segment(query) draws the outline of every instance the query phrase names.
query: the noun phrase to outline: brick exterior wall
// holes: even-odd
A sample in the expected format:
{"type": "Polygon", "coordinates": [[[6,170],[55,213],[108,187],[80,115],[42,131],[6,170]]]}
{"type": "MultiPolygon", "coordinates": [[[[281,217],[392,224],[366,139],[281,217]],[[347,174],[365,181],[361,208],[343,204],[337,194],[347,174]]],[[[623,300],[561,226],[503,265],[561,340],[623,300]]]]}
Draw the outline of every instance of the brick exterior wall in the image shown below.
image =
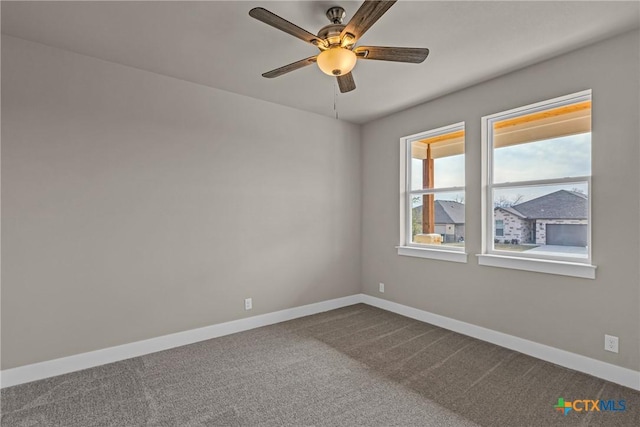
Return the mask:
{"type": "Polygon", "coordinates": [[[494,228],[495,226],[495,220],[502,220],[504,225],[504,236],[494,236],[499,243],[509,242],[517,239],[518,243],[544,245],[546,244],[546,228],[547,224],[578,224],[585,225],[589,222],[585,219],[554,219],[526,220],[502,209],[496,209],[494,212],[494,228]],[[535,241],[532,237],[532,230],[535,226],[535,241]]]}
{"type": "Polygon", "coordinates": [[[495,239],[502,243],[507,242],[511,243],[512,240],[516,240],[520,243],[534,243],[531,238],[532,228],[531,221],[523,219],[511,213],[501,209],[496,209],[494,212],[494,228],[495,226],[495,220],[502,220],[504,224],[504,236],[495,236],[495,239]]]}

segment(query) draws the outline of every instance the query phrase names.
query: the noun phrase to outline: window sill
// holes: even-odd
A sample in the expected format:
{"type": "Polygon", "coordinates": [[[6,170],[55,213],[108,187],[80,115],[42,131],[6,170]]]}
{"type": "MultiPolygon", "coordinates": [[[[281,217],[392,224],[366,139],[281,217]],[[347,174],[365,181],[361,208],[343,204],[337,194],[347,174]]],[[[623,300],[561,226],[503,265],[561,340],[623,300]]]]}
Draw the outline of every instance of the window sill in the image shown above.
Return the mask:
{"type": "Polygon", "coordinates": [[[479,265],[545,273],[591,279],[595,279],[595,274],[596,266],[588,264],[577,263],[562,261],[547,260],[506,256],[490,254],[477,254],[479,265]]]}
{"type": "Polygon", "coordinates": [[[397,246],[398,255],[440,260],[454,262],[467,263],[467,254],[463,252],[447,250],[427,248],[423,248],[404,246],[397,246]]]}

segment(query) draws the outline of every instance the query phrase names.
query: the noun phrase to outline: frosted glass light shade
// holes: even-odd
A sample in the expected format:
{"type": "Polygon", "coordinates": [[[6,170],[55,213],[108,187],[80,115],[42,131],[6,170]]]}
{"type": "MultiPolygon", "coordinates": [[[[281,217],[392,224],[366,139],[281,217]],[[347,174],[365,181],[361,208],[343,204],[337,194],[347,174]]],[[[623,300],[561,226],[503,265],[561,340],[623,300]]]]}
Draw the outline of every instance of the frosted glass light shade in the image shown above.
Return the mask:
{"type": "Polygon", "coordinates": [[[317,63],[320,69],[326,74],[332,76],[340,76],[349,73],[355,66],[357,59],[356,54],[351,50],[340,47],[333,47],[320,53],[317,57],[317,63]]]}

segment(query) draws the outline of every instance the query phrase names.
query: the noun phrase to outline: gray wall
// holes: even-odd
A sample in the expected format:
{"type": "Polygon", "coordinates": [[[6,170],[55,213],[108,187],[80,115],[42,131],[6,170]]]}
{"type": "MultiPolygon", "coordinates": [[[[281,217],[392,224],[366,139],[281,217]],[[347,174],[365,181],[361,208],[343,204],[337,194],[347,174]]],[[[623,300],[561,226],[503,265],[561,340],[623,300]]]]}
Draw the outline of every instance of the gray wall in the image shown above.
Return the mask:
{"type": "Polygon", "coordinates": [[[2,40],[2,370],[23,365],[365,291],[369,294],[637,370],[640,366],[640,265],[639,86],[639,33],[635,32],[591,46],[373,122],[360,128],[327,118],[5,36],[2,40]],[[594,89],[593,186],[594,262],[599,266],[596,281],[479,266],[474,254],[480,252],[480,116],[590,88],[594,89]],[[398,256],[399,137],[463,120],[467,122],[467,238],[468,265],[398,256]],[[604,333],[620,336],[620,353],[616,355],[603,350],[604,333]],[[254,297],[254,311],[244,312],[241,300],[254,297]],[[384,295],[377,292],[378,281],[387,284],[384,295]]]}
{"type": "Polygon", "coordinates": [[[359,127],[320,116],[4,36],[2,42],[2,370],[267,312],[360,293],[361,144],[359,127]],[[255,309],[245,313],[242,299],[252,296],[255,309]]]}
{"type": "Polygon", "coordinates": [[[636,370],[640,369],[639,339],[640,335],[639,254],[640,235],[639,140],[640,47],[639,34],[635,31],[521,70],[370,123],[363,127],[363,289],[365,293],[636,370]],[[481,162],[481,116],[584,90],[593,88],[593,260],[598,267],[596,280],[591,280],[479,266],[475,255],[481,251],[481,162]],[[466,242],[470,262],[463,264],[398,256],[395,248],[399,240],[399,137],[458,122],[466,121],[466,242]],[[620,354],[603,351],[605,333],[620,336],[620,354]],[[378,282],[385,282],[385,294],[377,293],[378,282]]]}

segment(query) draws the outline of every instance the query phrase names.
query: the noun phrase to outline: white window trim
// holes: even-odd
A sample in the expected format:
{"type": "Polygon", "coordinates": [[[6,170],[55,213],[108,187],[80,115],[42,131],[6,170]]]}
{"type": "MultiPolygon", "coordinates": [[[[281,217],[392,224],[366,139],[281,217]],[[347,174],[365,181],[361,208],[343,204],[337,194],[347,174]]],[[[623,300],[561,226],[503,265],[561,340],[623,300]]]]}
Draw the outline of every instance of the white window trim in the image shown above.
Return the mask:
{"type": "Polygon", "coordinates": [[[400,246],[396,246],[399,256],[407,256],[455,262],[463,263],[467,263],[468,254],[462,251],[445,250],[434,247],[400,246]]]}
{"type": "Polygon", "coordinates": [[[546,259],[541,259],[499,255],[491,254],[477,254],[479,265],[486,266],[513,269],[576,277],[591,279],[595,279],[595,274],[596,266],[588,264],[563,261],[558,261],[546,259]]]}
{"type": "MultiPolygon", "coordinates": [[[[400,239],[400,243],[396,248],[399,256],[407,256],[463,263],[467,262],[468,255],[465,251],[467,247],[461,248],[436,245],[415,244],[408,240],[410,233],[411,222],[407,220],[407,216],[410,211],[410,185],[411,179],[409,166],[411,151],[408,147],[413,141],[417,140],[440,133],[447,133],[461,128],[465,129],[465,122],[459,122],[454,124],[418,133],[400,138],[400,239]]],[[[457,187],[437,189],[439,192],[467,190],[466,187],[457,187]]]]}
{"type": "Polygon", "coordinates": [[[479,265],[546,273],[584,278],[595,279],[596,266],[592,264],[592,200],[591,177],[575,177],[563,179],[544,180],[502,184],[492,184],[492,139],[490,135],[491,123],[496,120],[502,120],[517,116],[543,108],[552,108],[576,102],[583,98],[591,98],[592,90],[587,90],[576,93],[482,117],[481,122],[481,159],[482,189],[481,206],[483,219],[481,223],[482,243],[483,253],[477,254],[479,265]],[[589,195],[588,202],[588,235],[587,258],[581,259],[553,256],[536,255],[493,250],[493,201],[492,192],[494,188],[517,186],[537,185],[565,182],[587,182],[589,195]]]}

